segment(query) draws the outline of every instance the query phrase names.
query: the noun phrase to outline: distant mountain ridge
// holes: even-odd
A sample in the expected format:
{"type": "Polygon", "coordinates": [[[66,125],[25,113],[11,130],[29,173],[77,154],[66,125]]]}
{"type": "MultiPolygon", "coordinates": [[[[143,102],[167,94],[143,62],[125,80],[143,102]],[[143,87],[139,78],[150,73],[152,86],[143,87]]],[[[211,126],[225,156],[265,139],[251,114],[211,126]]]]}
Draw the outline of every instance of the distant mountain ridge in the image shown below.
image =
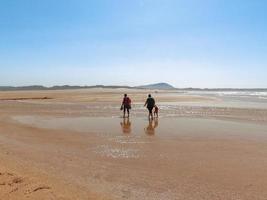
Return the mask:
{"type": "Polygon", "coordinates": [[[83,86],[77,86],[65,85],[57,86],[47,87],[40,85],[20,86],[16,87],[10,86],[0,86],[0,91],[13,91],[42,90],[61,90],[82,89],[102,88],[111,89],[117,89],[121,88],[130,89],[140,89],[161,90],[169,90],[190,91],[256,91],[267,92],[267,88],[176,88],[171,85],[167,83],[155,83],[157,84],[152,84],[140,86],[130,87],[132,86],[123,86],[113,85],[107,86],[103,85],[83,86]]]}
{"type": "Polygon", "coordinates": [[[18,91],[35,90],[65,90],[78,89],[82,89],[99,88],[109,88],[113,89],[120,88],[131,88],[133,87],[125,86],[106,86],[102,85],[88,86],[73,86],[67,85],[57,86],[47,87],[39,85],[34,85],[30,86],[20,86],[16,87],[10,86],[0,86],[0,91],[18,91]]]}
{"type": "Polygon", "coordinates": [[[46,87],[41,85],[23,86],[14,87],[12,86],[0,86],[0,91],[17,91],[36,90],[61,90],[78,89],[82,89],[99,88],[116,89],[120,88],[133,89],[160,89],[165,90],[170,89],[174,89],[174,87],[166,83],[156,83],[158,84],[154,84],[142,86],[133,87],[127,86],[119,86],[113,85],[107,86],[103,85],[85,86],[74,86],[66,85],[58,86],[46,87]]]}

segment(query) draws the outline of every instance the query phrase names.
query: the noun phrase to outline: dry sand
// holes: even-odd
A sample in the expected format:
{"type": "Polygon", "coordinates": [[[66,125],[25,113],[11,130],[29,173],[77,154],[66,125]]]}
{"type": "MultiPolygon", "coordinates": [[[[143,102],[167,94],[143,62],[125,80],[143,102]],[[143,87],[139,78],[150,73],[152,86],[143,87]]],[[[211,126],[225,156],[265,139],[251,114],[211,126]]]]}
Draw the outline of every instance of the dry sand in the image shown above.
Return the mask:
{"type": "Polygon", "coordinates": [[[107,89],[91,89],[91,90],[0,92],[0,133],[0,199],[39,199],[154,199],[185,199],[200,200],[204,199],[267,200],[267,110],[252,101],[253,107],[238,107],[222,98],[205,95],[191,95],[170,91],[155,93],[160,109],[160,118],[151,123],[146,118],[146,110],[142,107],[147,94],[152,91],[139,90],[107,89]],[[119,110],[122,94],[128,92],[134,102],[132,116],[129,120],[120,118],[121,114],[119,110]]]}

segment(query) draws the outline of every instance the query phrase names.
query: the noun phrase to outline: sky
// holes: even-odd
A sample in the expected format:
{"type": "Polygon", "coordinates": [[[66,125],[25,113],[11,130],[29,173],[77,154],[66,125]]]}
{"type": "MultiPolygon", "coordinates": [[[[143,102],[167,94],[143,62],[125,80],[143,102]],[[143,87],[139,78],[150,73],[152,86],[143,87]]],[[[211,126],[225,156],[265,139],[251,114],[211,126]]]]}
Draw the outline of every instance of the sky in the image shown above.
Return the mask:
{"type": "Polygon", "coordinates": [[[111,85],[126,85],[133,86],[161,82],[166,82],[178,87],[198,87],[221,88],[225,87],[242,88],[267,88],[267,0],[261,0],[55,0],[0,0],[0,85],[20,86],[25,85],[94,85],[98,84],[111,85]]]}

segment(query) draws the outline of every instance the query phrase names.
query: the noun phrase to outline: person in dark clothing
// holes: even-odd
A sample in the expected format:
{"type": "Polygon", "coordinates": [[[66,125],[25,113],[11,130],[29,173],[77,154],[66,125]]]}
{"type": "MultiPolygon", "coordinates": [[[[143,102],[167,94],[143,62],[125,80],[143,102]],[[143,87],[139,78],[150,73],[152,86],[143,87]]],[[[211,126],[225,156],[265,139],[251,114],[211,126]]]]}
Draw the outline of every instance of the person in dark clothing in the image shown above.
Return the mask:
{"type": "Polygon", "coordinates": [[[123,115],[124,119],[125,118],[126,110],[129,118],[130,114],[131,104],[131,99],[126,95],[128,94],[125,94],[122,102],[121,109],[121,111],[122,109],[124,114],[123,115]]]}
{"type": "Polygon", "coordinates": [[[153,109],[155,105],[155,101],[154,98],[152,98],[151,94],[149,94],[144,106],[145,108],[146,106],[149,112],[149,116],[148,117],[153,120],[153,109]]]}

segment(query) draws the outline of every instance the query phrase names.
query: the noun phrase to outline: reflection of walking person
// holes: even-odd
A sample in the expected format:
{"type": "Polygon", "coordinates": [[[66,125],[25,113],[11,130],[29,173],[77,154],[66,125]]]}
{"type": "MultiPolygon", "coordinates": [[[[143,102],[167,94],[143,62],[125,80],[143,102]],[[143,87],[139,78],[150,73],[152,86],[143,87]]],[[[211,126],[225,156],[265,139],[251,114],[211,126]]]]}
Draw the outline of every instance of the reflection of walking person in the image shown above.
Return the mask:
{"type": "Polygon", "coordinates": [[[121,109],[122,111],[123,109],[123,114],[124,112],[123,116],[125,119],[125,114],[127,110],[128,118],[130,115],[131,103],[131,99],[126,95],[128,94],[125,94],[122,102],[121,109]]]}
{"type": "Polygon", "coordinates": [[[149,124],[148,125],[145,129],[145,133],[148,135],[155,135],[155,130],[158,126],[158,119],[155,119],[155,121],[151,120],[149,120],[149,124]]]}
{"type": "Polygon", "coordinates": [[[122,132],[125,134],[130,134],[131,132],[131,123],[128,117],[127,119],[125,118],[124,117],[123,122],[119,123],[121,124],[122,132]]]}
{"type": "Polygon", "coordinates": [[[155,101],[154,98],[152,98],[151,94],[149,94],[145,104],[144,106],[146,106],[149,112],[149,114],[148,118],[150,119],[150,117],[153,121],[153,109],[155,105],[155,101]]]}

